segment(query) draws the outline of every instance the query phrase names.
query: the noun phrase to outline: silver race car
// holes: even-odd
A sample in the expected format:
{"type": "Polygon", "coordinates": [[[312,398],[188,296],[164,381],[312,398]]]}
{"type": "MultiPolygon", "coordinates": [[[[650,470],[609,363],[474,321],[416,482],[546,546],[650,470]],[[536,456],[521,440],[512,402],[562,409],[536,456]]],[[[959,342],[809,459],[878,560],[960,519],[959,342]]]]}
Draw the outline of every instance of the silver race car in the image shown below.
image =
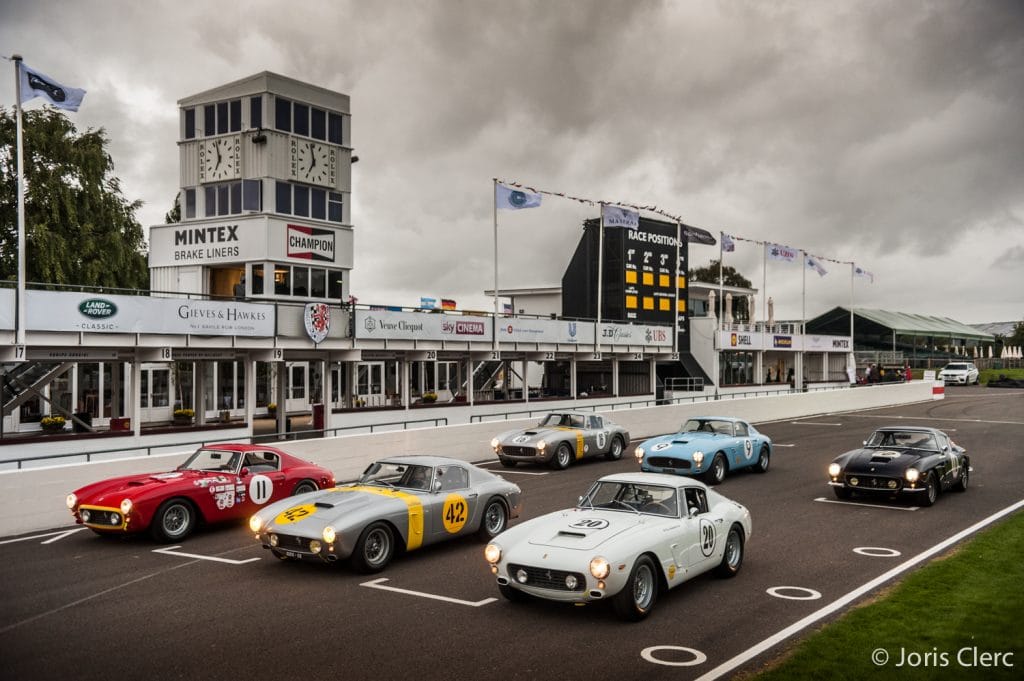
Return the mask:
{"type": "Polygon", "coordinates": [[[575,460],[588,456],[603,456],[611,461],[619,459],[630,440],[628,430],[599,414],[575,412],[552,412],[547,415],[533,428],[503,432],[490,443],[503,466],[513,467],[519,462],[546,463],[557,469],[565,469],[575,460]]]}
{"type": "Polygon", "coordinates": [[[279,558],[333,562],[347,559],[359,572],[378,572],[387,566],[397,551],[411,551],[426,545],[474,533],[486,542],[507,528],[509,519],[518,517],[521,510],[520,487],[490,472],[459,460],[435,456],[405,456],[393,457],[370,464],[357,483],[298,495],[267,506],[250,518],[250,527],[261,544],[279,558]]]}

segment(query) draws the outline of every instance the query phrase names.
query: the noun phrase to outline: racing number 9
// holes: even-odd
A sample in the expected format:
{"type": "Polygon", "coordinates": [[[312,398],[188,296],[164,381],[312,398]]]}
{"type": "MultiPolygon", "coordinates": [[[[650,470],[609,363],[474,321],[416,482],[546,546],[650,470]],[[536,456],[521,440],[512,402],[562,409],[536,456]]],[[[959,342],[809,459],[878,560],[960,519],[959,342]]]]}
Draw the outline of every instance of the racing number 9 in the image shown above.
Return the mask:
{"type": "Polygon", "coordinates": [[[442,515],[444,526],[447,532],[452,534],[457,533],[462,530],[467,520],[468,514],[468,505],[464,497],[458,494],[450,494],[445,500],[442,515]]]}

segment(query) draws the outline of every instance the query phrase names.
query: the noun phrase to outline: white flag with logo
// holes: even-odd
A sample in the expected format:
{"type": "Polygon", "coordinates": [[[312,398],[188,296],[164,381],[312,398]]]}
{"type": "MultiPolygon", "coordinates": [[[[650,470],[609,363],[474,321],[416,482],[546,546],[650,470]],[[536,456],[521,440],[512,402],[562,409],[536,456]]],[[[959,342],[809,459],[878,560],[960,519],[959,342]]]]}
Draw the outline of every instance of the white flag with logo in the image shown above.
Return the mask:
{"type": "Polygon", "coordinates": [[[82,89],[64,86],[48,76],[27,66],[23,63],[19,63],[19,69],[21,105],[37,97],[42,97],[58,108],[71,111],[77,111],[86,92],[82,89]]]}
{"type": "Polygon", "coordinates": [[[868,278],[871,283],[873,283],[874,275],[870,272],[864,269],[859,266],[855,265],[854,268],[854,274],[859,277],[868,278]]]}
{"type": "Polygon", "coordinates": [[[622,227],[639,229],[639,213],[620,206],[602,204],[602,221],[606,227],[622,227]]]}
{"type": "Polygon", "coordinates": [[[735,252],[735,243],[730,235],[723,232],[721,234],[721,244],[723,252],[735,252]]]}
{"type": "Polygon", "coordinates": [[[799,254],[799,250],[782,245],[771,243],[766,243],[765,247],[768,258],[788,262],[795,262],[799,254]]]}
{"type": "Polygon", "coordinates": [[[516,188],[511,188],[499,183],[495,183],[495,204],[498,209],[521,209],[537,207],[541,205],[541,194],[516,188]]]}
{"type": "Polygon", "coordinates": [[[818,275],[824,277],[827,273],[827,271],[816,258],[809,254],[806,257],[806,267],[815,271],[818,275]]]}

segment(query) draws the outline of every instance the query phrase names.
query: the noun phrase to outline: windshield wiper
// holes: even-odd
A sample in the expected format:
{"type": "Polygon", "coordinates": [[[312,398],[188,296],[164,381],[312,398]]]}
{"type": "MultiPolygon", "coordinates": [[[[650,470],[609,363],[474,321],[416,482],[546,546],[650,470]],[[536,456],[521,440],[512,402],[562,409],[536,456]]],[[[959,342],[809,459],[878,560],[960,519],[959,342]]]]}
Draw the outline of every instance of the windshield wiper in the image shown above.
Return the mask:
{"type": "Polygon", "coordinates": [[[387,486],[393,488],[397,487],[392,483],[383,479],[378,479],[370,481],[364,484],[375,484],[387,486]]]}

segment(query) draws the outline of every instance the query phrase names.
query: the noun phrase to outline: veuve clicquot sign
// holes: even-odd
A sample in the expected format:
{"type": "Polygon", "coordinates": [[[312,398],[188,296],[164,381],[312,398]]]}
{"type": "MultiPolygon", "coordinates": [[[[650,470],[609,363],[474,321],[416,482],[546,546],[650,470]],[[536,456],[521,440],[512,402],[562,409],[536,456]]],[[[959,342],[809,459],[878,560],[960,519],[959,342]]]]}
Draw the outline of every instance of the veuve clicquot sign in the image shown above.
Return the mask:
{"type": "Polygon", "coordinates": [[[112,318],[117,312],[117,306],[112,302],[102,299],[86,299],[79,304],[78,308],[81,314],[87,317],[95,319],[112,318]]]}

